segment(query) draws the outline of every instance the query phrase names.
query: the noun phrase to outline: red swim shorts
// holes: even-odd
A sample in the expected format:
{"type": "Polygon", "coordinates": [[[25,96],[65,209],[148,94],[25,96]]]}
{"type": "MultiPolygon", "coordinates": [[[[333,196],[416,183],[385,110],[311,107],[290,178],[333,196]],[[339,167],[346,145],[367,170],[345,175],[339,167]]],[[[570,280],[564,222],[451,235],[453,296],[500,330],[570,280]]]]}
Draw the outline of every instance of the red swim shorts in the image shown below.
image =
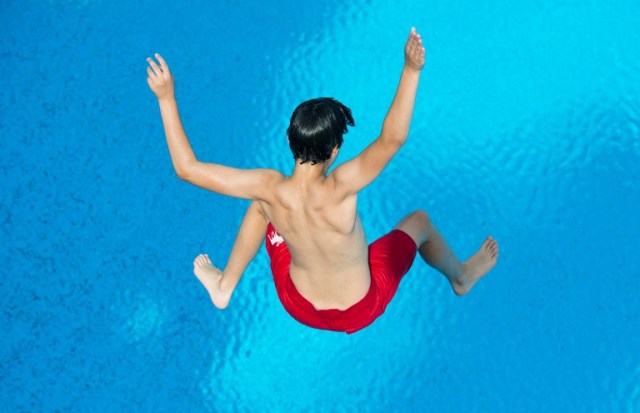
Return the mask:
{"type": "Polygon", "coordinates": [[[271,260],[271,267],[277,294],[285,309],[292,317],[301,323],[313,328],[344,332],[351,334],[373,323],[385,310],[395,293],[403,276],[407,273],[412,264],[417,252],[416,244],[410,236],[403,231],[395,229],[369,245],[369,263],[371,274],[371,282],[369,291],[361,300],[345,310],[332,309],[318,310],[298,292],[290,277],[289,269],[291,257],[287,246],[284,240],[269,222],[266,234],[266,248],[271,260]]]}

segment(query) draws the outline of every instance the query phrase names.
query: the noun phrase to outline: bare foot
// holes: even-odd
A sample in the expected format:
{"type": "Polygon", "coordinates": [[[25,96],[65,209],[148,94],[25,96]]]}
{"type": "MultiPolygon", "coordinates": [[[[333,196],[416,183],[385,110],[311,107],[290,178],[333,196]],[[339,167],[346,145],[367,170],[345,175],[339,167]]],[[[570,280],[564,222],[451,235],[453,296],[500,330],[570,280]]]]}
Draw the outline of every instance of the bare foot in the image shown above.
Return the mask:
{"type": "Polygon", "coordinates": [[[194,261],[194,273],[209,293],[212,301],[215,306],[220,309],[226,308],[229,302],[231,294],[221,291],[220,284],[222,277],[222,272],[217,268],[213,266],[207,254],[199,254],[194,261]]]}
{"type": "Polygon", "coordinates": [[[453,288],[456,294],[460,296],[467,294],[474,284],[494,267],[497,261],[498,255],[498,243],[489,235],[477,252],[464,263],[462,264],[463,274],[459,280],[452,283],[453,288]]]}

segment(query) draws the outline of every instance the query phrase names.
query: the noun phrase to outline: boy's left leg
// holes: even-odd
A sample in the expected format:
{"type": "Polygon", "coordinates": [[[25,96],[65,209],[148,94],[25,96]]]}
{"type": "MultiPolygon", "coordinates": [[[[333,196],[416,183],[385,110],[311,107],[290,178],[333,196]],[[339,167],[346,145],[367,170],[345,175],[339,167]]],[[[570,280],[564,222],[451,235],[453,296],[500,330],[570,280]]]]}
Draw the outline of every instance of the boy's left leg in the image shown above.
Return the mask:
{"type": "Polygon", "coordinates": [[[268,222],[257,202],[253,201],[246,212],[235,240],[226,268],[222,271],[213,266],[207,254],[201,254],[194,261],[194,273],[209,293],[213,303],[217,308],[225,309],[236,286],[249,263],[256,255],[264,239],[268,222]]]}
{"type": "Polygon", "coordinates": [[[426,263],[446,276],[457,295],[466,295],[474,284],[495,266],[498,256],[498,244],[491,236],[487,238],[476,253],[463,263],[460,262],[444,238],[432,223],[428,215],[423,211],[415,211],[404,218],[396,227],[409,235],[417,245],[419,253],[426,263]]]}

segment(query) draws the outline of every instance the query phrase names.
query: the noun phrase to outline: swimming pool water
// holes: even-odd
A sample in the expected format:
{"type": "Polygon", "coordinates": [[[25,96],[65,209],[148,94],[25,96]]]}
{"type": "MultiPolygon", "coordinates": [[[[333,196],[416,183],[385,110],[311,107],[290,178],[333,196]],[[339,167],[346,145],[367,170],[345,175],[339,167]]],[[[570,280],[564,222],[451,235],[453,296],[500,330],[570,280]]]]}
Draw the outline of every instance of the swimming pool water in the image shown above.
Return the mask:
{"type": "Polygon", "coordinates": [[[640,5],[635,1],[536,2],[463,1],[193,2],[61,1],[4,3],[0,18],[1,244],[0,411],[90,412],[148,411],[489,412],[640,412],[639,232],[640,173],[640,5]],[[368,328],[351,336],[309,329],[291,319],[277,300],[264,251],[251,263],[226,311],[216,311],[190,270],[194,255],[207,251],[215,263],[223,266],[247,203],[208,193],[179,181],[171,169],[156,103],[145,82],[145,57],[160,51],[174,72],[182,118],[198,157],[242,167],[273,167],[289,173],[292,165],[284,134],[290,113],[300,101],[317,96],[334,96],[352,108],[357,126],[346,135],[340,161],[354,156],[376,137],[396,86],[402,63],[402,46],[411,25],[422,31],[428,52],[409,141],[378,180],[360,195],[360,210],[369,240],[375,239],[411,210],[426,209],[462,259],[473,252],[488,233],[501,243],[501,258],[495,270],[462,299],[452,295],[443,277],[417,260],[384,315],[368,328]]]}

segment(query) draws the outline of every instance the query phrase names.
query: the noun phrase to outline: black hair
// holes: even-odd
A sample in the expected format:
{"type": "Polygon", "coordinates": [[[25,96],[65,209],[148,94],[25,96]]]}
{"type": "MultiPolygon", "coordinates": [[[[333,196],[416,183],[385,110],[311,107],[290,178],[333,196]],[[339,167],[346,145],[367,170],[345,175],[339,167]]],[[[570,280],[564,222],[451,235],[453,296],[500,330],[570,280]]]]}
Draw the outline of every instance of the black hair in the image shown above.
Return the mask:
{"type": "Polygon", "coordinates": [[[300,104],[293,112],[287,132],[290,147],[293,153],[294,158],[302,163],[310,162],[313,164],[322,163],[331,157],[331,152],[337,145],[339,149],[343,142],[343,134],[347,132],[347,125],[355,126],[350,109],[333,98],[326,97],[308,100],[300,104]]]}

